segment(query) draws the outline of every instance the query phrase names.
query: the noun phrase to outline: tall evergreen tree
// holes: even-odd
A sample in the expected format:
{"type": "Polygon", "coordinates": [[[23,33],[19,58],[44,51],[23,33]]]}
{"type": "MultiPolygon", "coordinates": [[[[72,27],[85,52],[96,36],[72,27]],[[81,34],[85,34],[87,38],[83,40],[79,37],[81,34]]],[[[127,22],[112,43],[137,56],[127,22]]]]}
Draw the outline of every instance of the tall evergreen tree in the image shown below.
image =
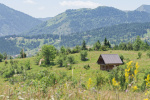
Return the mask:
{"type": "Polygon", "coordinates": [[[94,44],[93,49],[96,50],[100,50],[101,44],[99,40],[94,44]]]}
{"type": "Polygon", "coordinates": [[[137,35],[137,37],[133,45],[133,49],[136,51],[140,50],[140,47],[142,42],[139,35],[138,37],[137,35]]]}
{"type": "Polygon", "coordinates": [[[82,45],[82,50],[87,50],[86,43],[84,39],[82,45]]]}

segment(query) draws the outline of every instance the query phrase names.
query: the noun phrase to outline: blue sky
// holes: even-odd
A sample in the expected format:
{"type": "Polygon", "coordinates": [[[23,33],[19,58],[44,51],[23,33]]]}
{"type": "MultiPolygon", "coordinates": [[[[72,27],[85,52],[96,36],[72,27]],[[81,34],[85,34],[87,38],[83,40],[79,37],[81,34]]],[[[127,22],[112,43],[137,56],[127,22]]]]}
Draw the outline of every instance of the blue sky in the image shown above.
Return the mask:
{"type": "Polygon", "coordinates": [[[117,8],[121,10],[134,10],[140,6],[144,4],[149,5],[150,5],[150,1],[148,0],[0,0],[0,3],[2,3],[16,10],[20,11],[37,18],[53,17],[60,13],[64,12],[66,9],[70,9],[87,8],[95,8],[99,6],[109,6],[117,8]]]}

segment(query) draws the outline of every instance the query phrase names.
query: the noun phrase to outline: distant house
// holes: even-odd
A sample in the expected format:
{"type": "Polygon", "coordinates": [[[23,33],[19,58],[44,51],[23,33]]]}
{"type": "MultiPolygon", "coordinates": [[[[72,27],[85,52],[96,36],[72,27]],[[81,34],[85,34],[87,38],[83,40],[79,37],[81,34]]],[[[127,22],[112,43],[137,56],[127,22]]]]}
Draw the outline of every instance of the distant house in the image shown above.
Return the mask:
{"type": "Polygon", "coordinates": [[[100,69],[103,70],[112,70],[115,66],[119,66],[119,65],[123,64],[123,63],[118,54],[101,54],[97,62],[99,65],[100,63],[100,69]]]}

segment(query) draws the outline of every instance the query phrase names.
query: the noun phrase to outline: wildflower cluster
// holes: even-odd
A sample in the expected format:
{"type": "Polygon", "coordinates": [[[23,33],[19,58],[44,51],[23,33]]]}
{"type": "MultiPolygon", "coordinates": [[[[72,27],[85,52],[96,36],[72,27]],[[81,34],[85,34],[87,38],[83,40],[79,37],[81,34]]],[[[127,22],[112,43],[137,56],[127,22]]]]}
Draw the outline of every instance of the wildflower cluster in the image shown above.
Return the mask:
{"type": "Polygon", "coordinates": [[[117,82],[114,77],[112,80],[113,87],[119,89],[120,89],[120,82],[117,82]]]}
{"type": "Polygon", "coordinates": [[[87,83],[87,88],[88,90],[91,86],[92,81],[90,77],[87,83]]]}
{"type": "Polygon", "coordinates": [[[132,82],[132,81],[136,82],[137,80],[137,75],[139,66],[137,62],[134,68],[132,65],[132,62],[134,61],[129,61],[131,62],[127,63],[127,68],[125,70],[125,77],[126,83],[132,82]]]}
{"type": "Polygon", "coordinates": [[[147,99],[150,98],[149,96],[150,94],[150,89],[149,91],[150,87],[150,74],[148,74],[146,80],[145,78],[146,84],[146,86],[148,90],[147,90],[145,94],[147,97],[145,100],[149,100],[147,99]]]}

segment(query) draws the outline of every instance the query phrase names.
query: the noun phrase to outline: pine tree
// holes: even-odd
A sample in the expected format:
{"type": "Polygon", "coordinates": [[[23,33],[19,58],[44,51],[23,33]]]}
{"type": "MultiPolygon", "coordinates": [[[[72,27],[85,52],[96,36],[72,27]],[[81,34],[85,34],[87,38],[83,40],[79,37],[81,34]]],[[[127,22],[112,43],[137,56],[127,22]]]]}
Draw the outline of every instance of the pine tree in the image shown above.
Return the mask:
{"type": "Polygon", "coordinates": [[[82,50],[87,50],[86,45],[86,43],[84,39],[82,45],[82,50]]]}

